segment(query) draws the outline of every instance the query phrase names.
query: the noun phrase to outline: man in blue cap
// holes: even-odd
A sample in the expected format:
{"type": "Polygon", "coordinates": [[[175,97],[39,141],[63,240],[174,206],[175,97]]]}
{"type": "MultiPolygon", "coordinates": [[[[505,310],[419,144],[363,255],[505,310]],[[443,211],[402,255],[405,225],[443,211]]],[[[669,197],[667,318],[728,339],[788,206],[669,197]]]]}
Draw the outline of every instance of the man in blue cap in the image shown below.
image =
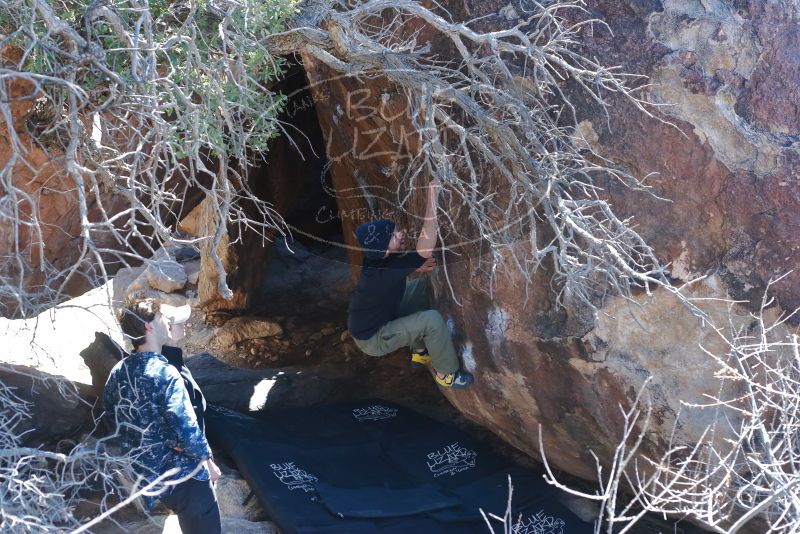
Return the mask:
{"type": "Polygon", "coordinates": [[[473,378],[470,373],[459,369],[459,361],[447,326],[441,314],[428,306],[427,282],[422,278],[407,282],[406,277],[415,272],[430,272],[436,264],[433,252],[437,238],[436,199],[441,185],[435,179],[430,187],[424,223],[415,250],[404,254],[405,230],[395,230],[395,224],[389,220],[376,220],[359,225],[356,230],[356,237],[364,252],[361,275],[351,299],[348,311],[348,329],[359,349],[371,356],[382,356],[408,346],[412,351],[412,365],[420,366],[431,363],[437,383],[444,387],[462,389],[472,384],[473,378]]]}

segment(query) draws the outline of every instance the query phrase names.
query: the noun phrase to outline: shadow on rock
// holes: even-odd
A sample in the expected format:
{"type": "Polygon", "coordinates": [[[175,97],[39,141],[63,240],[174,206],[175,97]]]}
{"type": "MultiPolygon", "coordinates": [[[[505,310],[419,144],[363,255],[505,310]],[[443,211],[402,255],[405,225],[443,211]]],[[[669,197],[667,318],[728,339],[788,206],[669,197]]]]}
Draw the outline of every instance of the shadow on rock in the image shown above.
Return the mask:
{"type": "Polygon", "coordinates": [[[187,358],[187,364],[208,402],[239,411],[253,411],[304,406],[338,401],[348,398],[349,389],[344,385],[352,380],[353,370],[343,366],[321,364],[316,366],[288,367],[277,369],[246,369],[234,367],[220,360],[208,353],[203,353],[187,358]]]}

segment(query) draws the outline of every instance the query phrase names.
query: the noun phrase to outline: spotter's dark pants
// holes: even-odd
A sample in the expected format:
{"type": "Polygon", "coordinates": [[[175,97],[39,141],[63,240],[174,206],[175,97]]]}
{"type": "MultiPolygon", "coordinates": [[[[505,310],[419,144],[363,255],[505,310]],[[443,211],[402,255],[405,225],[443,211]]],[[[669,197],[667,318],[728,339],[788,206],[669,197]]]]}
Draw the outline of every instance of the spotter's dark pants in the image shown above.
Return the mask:
{"type": "Polygon", "coordinates": [[[177,485],[167,496],[161,497],[161,501],[177,515],[182,534],[221,534],[221,519],[217,499],[210,481],[191,479],[177,485]]]}

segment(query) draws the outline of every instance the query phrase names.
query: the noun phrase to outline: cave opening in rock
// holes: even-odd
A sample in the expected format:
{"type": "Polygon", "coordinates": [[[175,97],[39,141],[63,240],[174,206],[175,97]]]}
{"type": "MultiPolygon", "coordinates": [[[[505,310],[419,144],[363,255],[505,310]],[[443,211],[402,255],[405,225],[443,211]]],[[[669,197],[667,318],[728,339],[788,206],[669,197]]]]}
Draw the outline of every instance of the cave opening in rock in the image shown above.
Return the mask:
{"type": "Polygon", "coordinates": [[[294,363],[307,358],[307,346],[301,350],[301,340],[322,331],[324,336],[340,335],[345,326],[347,300],[352,284],[336,197],[332,185],[323,133],[306,73],[299,58],[288,57],[284,76],[270,89],[287,97],[283,112],[278,117],[284,131],[270,143],[265,161],[250,170],[249,181],[253,192],[260,198],[269,202],[287,224],[286,237],[276,232],[272,243],[264,242],[253,232],[246,232],[235,245],[237,260],[230,279],[232,289],[246,295],[244,308],[230,310],[273,319],[281,325],[285,333],[282,346],[260,341],[264,347],[244,347],[251,365],[269,364],[272,356],[280,351],[282,364],[294,363]]]}
{"type": "Polygon", "coordinates": [[[262,179],[269,182],[277,193],[273,196],[277,211],[281,213],[292,234],[292,240],[304,248],[319,251],[342,243],[342,228],[337,215],[337,203],[331,181],[325,143],[314,100],[304,68],[298,59],[289,57],[289,65],[284,75],[273,90],[286,96],[287,100],[284,110],[277,118],[283,125],[284,133],[275,140],[268,155],[268,164],[258,170],[264,175],[262,179]]]}
{"type": "Polygon", "coordinates": [[[316,249],[342,242],[341,225],[337,217],[336,197],[332,189],[324,138],[306,73],[298,58],[286,57],[285,73],[271,88],[272,92],[286,96],[285,109],[277,116],[282,132],[271,141],[265,161],[250,171],[250,183],[259,196],[271,203],[287,224],[292,236],[288,239],[299,244],[304,248],[316,249]]]}

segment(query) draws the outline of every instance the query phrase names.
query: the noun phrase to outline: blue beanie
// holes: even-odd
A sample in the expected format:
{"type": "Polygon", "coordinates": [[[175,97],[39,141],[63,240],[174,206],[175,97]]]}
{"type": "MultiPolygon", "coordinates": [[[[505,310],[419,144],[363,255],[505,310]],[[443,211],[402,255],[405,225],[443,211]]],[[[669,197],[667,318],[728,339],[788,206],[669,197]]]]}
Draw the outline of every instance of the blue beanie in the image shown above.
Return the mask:
{"type": "Polygon", "coordinates": [[[364,250],[365,257],[368,259],[381,259],[385,254],[394,231],[395,225],[392,221],[383,219],[366,222],[360,225],[356,228],[355,235],[358,242],[364,250]]]}

